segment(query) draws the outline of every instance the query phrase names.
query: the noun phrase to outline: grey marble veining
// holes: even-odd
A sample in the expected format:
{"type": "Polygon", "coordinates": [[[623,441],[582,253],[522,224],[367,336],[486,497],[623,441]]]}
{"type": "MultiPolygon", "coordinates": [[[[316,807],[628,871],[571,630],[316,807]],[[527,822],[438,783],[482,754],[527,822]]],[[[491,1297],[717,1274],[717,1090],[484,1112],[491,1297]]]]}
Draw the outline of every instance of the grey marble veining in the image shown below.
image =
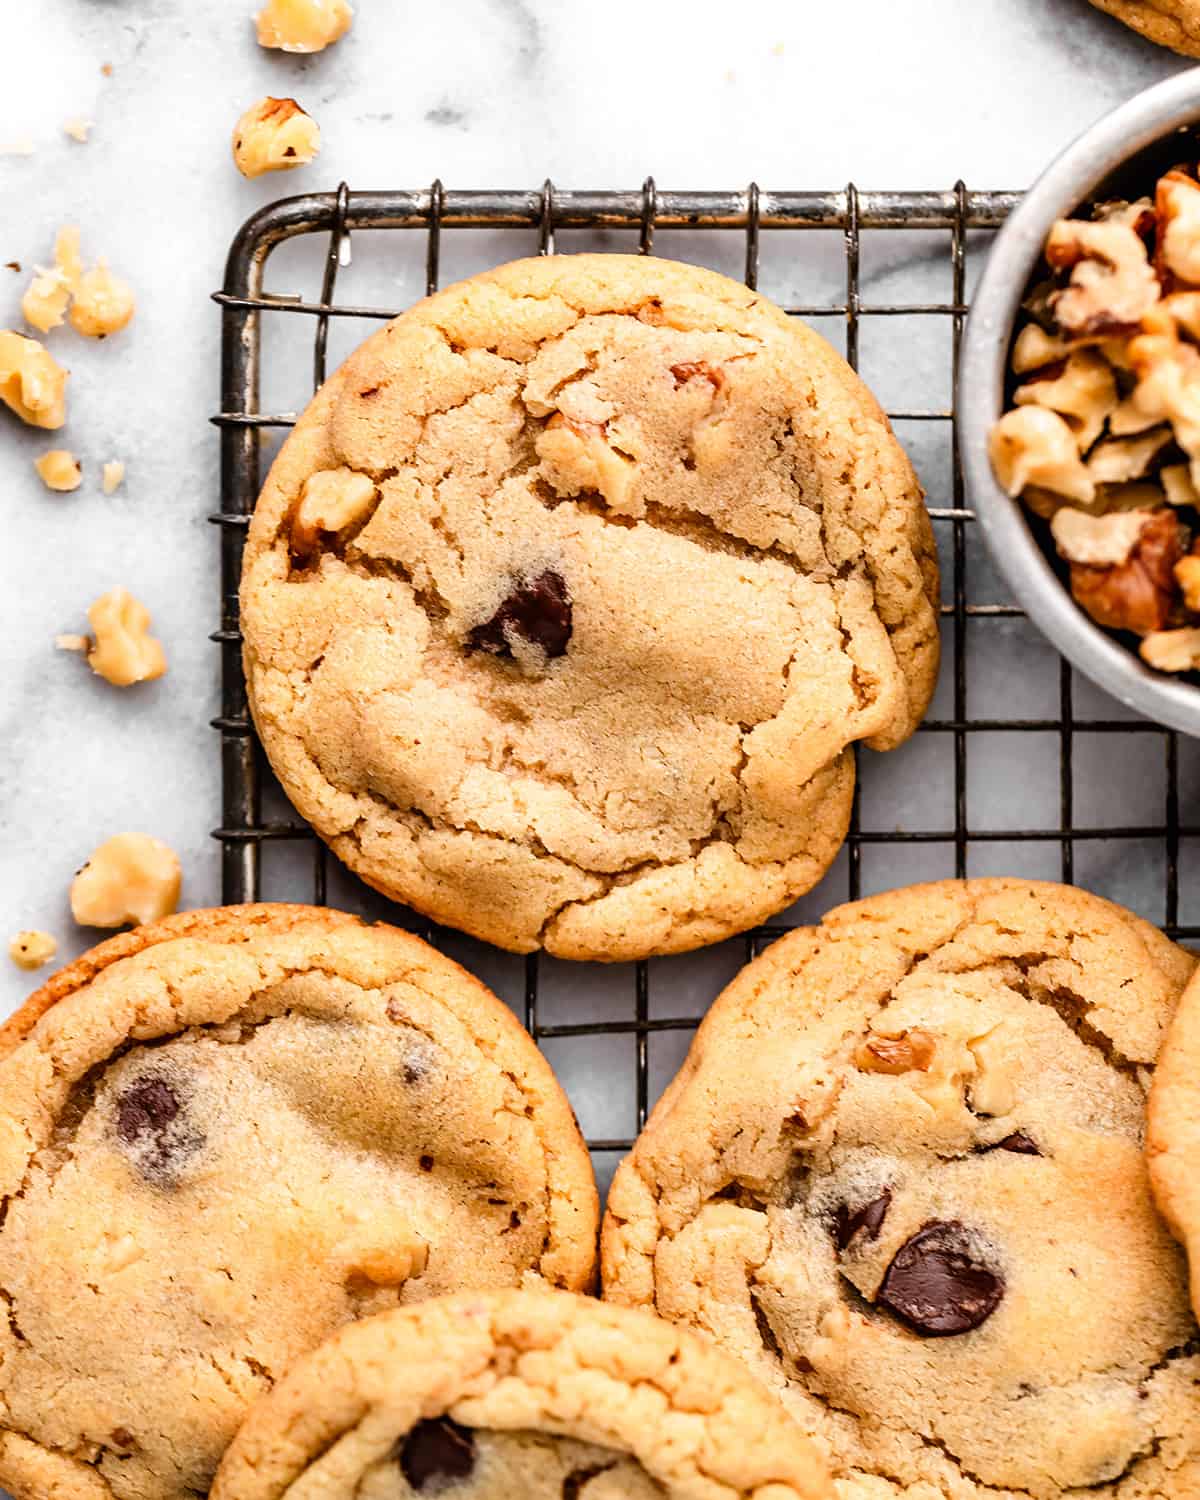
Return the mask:
{"type": "MultiPolygon", "coordinates": [[[[97,346],[61,330],[49,342],[72,370],[70,425],[61,436],[85,461],[85,486],[73,496],[51,496],[32,473],[31,458],[60,439],[0,423],[0,480],[6,536],[0,555],[1,937],[25,925],[54,930],[65,959],[89,945],[65,907],[70,874],[100,839],[130,827],[155,833],[181,852],[188,905],[217,901],[218,747],[206,723],[216,709],[217,536],[203,518],[216,504],[219,315],[210,301],[231,235],[251,211],[279,194],[337,185],[417,187],[439,175],[448,186],[637,186],[650,171],[664,187],[837,187],[849,178],[876,187],[1022,187],[1064,142],[1114,103],[1183,66],[1077,0],[868,0],[846,7],[766,0],[738,16],[708,0],[611,0],[603,6],[532,0],[460,0],[454,5],[361,0],[351,37],[316,59],[263,53],[254,43],[245,0],[42,0],[34,6],[4,0],[0,141],[33,137],[33,158],[0,157],[0,261],[44,262],[60,222],[79,222],[88,254],[104,254],[138,289],[138,314],[131,329],[97,346]],[[120,582],[148,603],[171,664],[164,681],[119,693],[52,648],[55,633],[80,629],[88,601],[120,582]],[[325,148],[315,167],[246,183],[233,171],[227,141],[238,113],[263,93],[294,94],[321,122],[325,148]],[[99,466],[113,455],[127,462],[127,483],[111,498],[99,492],[99,466]],[[72,115],[96,121],[90,144],[69,142],[60,127],[72,115]]],[[[946,830],[944,841],[863,849],[863,889],[954,873],[953,738],[927,734],[890,757],[864,756],[863,827],[946,830]]],[[[966,806],[970,825],[1000,831],[1055,825],[1059,814],[1058,736],[972,735],[966,806]]],[[[1058,658],[1022,620],[970,624],[966,712],[993,718],[1054,716],[1059,702],[1058,658]]],[[[1079,736],[1075,753],[1078,820],[1160,823],[1164,796],[1160,738],[1079,736]]],[[[885,401],[931,407],[949,401],[948,327],[895,318],[862,328],[862,369],[885,401]]],[[[588,1131],[610,1137],[633,1129],[630,1038],[555,1041],[550,1048],[588,1131]]],[[[945,236],[877,236],[864,243],[863,286],[880,299],[948,296],[945,236]]],[[[764,236],[762,286],[770,295],[834,301],[844,268],[836,235],[764,236]]],[[[1154,840],[1079,846],[1076,877],[1161,919],[1164,846],[1154,840]]],[[[421,291],[421,240],[358,234],[343,294],[399,306],[421,291]]],[[[632,1014],[633,969],[546,964],[542,1020],[632,1014]]],[[[652,1014],[697,1014],[745,958],[740,942],[652,965],[652,1014]]],[[[263,403],[288,409],[307,399],[308,331],[296,320],[268,334],[263,403]]],[[[971,873],[1060,874],[1059,845],[1001,840],[971,846],[971,873]]],[[[446,239],[444,279],[533,248],[532,235],[459,235],[446,239]]],[[[453,936],[446,945],[514,1005],[521,999],[523,961],[453,936]]],[[[901,425],[932,498],[948,504],[951,462],[944,430],[901,425]]],[[[317,246],[287,245],[273,258],[267,282],[278,292],[315,290],[317,246]]],[[[660,234],[655,248],[738,271],[742,242],[660,234]]],[[[267,896],[307,895],[310,866],[281,849],[267,863],[267,896]]],[[[651,1093],[669,1079],[688,1036],[672,1031],[651,1038],[651,1093]]],[[[1000,602],[1004,595],[977,538],[967,534],[971,596],[1000,602]]],[[[846,893],[846,856],[789,919],[812,917],[846,893]]],[[[1194,852],[1181,851],[1181,919],[1200,921],[1194,852]]],[[[330,899],[380,912],[387,906],[334,869],[330,899]]],[[[16,322],[25,277],[0,268],[0,322],[16,322]]],[[[11,1010],[32,983],[2,960],[0,1006],[11,1010]]],[[[1113,716],[1122,711],[1079,682],[1076,713],[1113,716]]],[[[367,331],[347,322],[331,330],[331,361],[367,331]]],[[[1200,786],[1200,756],[1183,748],[1184,799],[1200,786]]],[[[934,714],[954,714],[954,683],[946,672],[934,714]]]]}

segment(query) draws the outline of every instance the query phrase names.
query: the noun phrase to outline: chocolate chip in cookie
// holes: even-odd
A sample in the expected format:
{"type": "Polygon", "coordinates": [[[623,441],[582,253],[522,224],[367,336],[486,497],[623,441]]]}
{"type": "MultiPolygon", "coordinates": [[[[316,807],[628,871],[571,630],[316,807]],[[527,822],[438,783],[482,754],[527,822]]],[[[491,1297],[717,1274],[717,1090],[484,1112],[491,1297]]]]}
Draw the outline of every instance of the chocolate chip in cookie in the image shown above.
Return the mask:
{"type": "Polygon", "coordinates": [[[852,1210],[846,1203],[838,1205],[835,1216],[835,1238],[839,1250],[844,1251],[861,1231],[869,1241],[877,1239],[892,1200],[891,1188],[885,1187],[878,1196],[852,1210]]]}
{"type": "Polygon", "coordinates": [[[158,1186],[172,1186],[182,1166],[204,1145],[204,1135],[188,1125],[178,1089],[166,1076],[158,1072],[146,1072],[119,1093],[116,1103],[116,1133],[146,1179],[158,1186]]]}
{"type": "Polygon", "coordinates": [[[514,636],[539,649],[548,659],[564,656],[572,635],[572,601],[564,579],[558,572],[548,569],[537,575],[516,580],[511,591],[490,619],[472,628],[467,637],[469,647],[502,656],[514,656],[514,636]]]}
{"type": "Polygon", "coordinates": [[[397,1459],[410,1486],[419,1493],[429,1489],[436,1492],[470,1476],[474,1469],[476,1456],[474,1432],[446,1417],[421,1421],[416,1424],[398,1446],[397,1459]]]}
{"type": "Polygon", "coordinates": [[[931,1337],[965,1333],[981,1326],[998,1308],[1006,1290],[1004,1278],[978,1261],[967,1228],[957,1221],[932,1221],[926,1224],[899,1249],[886,1273],[876,1299],[916,1332],[931,1337]]]}
{"type": "Polygon", "coordinates": [[[988,1149],[1039,1157],[1043,1154],[1037,1145],[1025,1132],[1019,1130],[1012,1133],[988,1149]]]}

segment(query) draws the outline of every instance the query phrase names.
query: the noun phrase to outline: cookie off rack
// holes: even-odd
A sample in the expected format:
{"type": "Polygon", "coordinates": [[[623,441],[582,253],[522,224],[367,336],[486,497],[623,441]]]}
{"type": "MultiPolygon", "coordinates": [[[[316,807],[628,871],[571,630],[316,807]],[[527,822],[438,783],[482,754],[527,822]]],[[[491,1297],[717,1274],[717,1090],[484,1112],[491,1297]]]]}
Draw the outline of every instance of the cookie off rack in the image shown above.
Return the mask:
{"type": "Polygon", "coordinates": [[[1200,746],[1128,713],[1076,674],[1032,629],[998,584],[963,496],[955,393],[959,345],[974,278],[991,236],[1020,198],[1015,192],[971,192],[962,183],[941,192],[831,191],[665,191],[648,178],[639,191],[567,191],[549,183],[529,191],[350,191],[306,195],[274,202],[248,220],[231,245],[222,291],[221,436],[221,603],[221,715],[215,720],[222,756],[222,895],[227,903],[271,898],[325,902],[407,924],[472,969],[513,1007],[550,1058],[577,1107],[604,1184],[680,1060],[707,1004],[737,968],[773,938],[836,904],[887,886],[946,876],[1011,873],[1077,882],[1127,904],[1177,938],[1200,938],[1200,819],[1187,812],[1200,796],[1200,746]],[[448,281],[523,254],[632,248],[737,274],[836,343],[881,398],[924,483],[943,565],[943,668],[931,713],[907,747],[886,757],[859,754],[859,786],[847,845],[823,883],[770,925],[695,955],[611,966],[566,964],[536,954],[521,958],[435,927],[377,896],[342,869],[278,791],[249,722],[241,663],[237,594],[245,529],[270,457],[314,389],[372,327],[448,281]]]}

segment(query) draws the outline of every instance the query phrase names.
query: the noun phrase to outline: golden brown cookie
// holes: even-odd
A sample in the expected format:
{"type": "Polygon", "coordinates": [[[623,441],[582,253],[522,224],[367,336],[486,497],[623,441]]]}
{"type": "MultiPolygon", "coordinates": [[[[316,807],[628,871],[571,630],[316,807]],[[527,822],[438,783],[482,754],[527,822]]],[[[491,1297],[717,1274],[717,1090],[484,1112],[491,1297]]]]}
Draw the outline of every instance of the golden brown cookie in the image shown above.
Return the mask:
{"type": "Polygon", "coordinates": [[[1158,1207],[1187,1251],[1191,1267],[1192,1305],[1200,1318],[1200,982],[1195,979],[1185,989],[1160,1054],[1150,1095],[1147,1148],[1151,1182],[1158,1207]]]}
{"type": "Polygon", "coordinates": [[[700,1339],[654,1317],[563,1293],[521,1291],[459,1295],[381,1316],[345,1329],[301,1363],[254,1409],[223,1461],[211,1500],[399,1500],[415,1494],[451,1500],[830,1500],[827,1472],[811,1444],[772,1397],[741,1366],[700,1339]]]}
{"type": "Polygon", "coordinates": [[[1091,0],[1092,4],[1117,18],[1152,42],[1193,57],[1200,56],[1200,0],[1091,0]]]}
{"type": "Polygon", "coordinates": [[[829,1456],[839,1500],[1085,1500],[1194,1500],[1200,1492],[1200,1338],[1188,1302],[1185,1260],[1153,1208],[1143,1150],[1146,1093],[1160,1042],[1195,959],[1124,909],[1068,887],[1009,879],[915,886],[837,909],[819,927],[791,933],[748,966],[717,1001],[612,1189],[601,1246],[605,1295],[705,1331],[771,1385],[829,1456]]]}
{"type": "Polygon", "coordinates": [[[350,1319],[468,1286],[509,1287],[533,1280],[579,1290],[591,1281],[598,1208],[589,1161],[567,1103],[540,1053],[506,1008],[467,973],[410,934],[319,909],[255,906],[189,913],[111,940],[52,979],[5,1029],[0,1057],[0,1288],[9,1316],[0,1326],[0,1486],[24,1500],[180,1500],[206,1492],[220,1457],[251,1404],[302,1354],[350,1319]]]}
{"type": "Polygon", "coordinates": [[[251,526],[241,587],[246,669],[254,718],[275,770],[299,810],[352,868],[384,893],[506,948],[605,960],[684,950],[754,925],[808,890],[829,866],[846,832],[854,784],[853,742],[889,749],[910,734],[929,701],[937,665],[936,566],[930,526],[913,472],[873,397],[825,341],[747,288],[697,267],[630,256],[581,254],[517,262],[448,289],[414,307],[364,344],[317,395],[273,466],[251,526]]]}

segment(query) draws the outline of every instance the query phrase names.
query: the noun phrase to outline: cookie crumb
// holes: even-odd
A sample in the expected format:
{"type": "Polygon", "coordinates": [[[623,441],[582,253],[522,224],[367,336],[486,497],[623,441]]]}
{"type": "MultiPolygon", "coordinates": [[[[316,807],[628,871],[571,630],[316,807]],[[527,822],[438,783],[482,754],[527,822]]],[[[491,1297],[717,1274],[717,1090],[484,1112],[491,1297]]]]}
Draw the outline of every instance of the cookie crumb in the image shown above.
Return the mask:
{"type": "Polygon", "coordinates": [[[94,127],[94,122],[78,117],[74,117],[64,122],[63,127],[64,133],[77,143],[84,144],[88,142],[91,131],[94,127]]]}
{"type": "Polygon", "coordinates": [[[82,482],[82,470],[73,453],[65,449],[53,449],[34,461],[34,467],[47,488],[53,491],[65,493],[77,490],[82,482]]]}
{"type": "Polygon", "coordinates": [[[160,840],[139,832],[115,835],[99,846],[74,878],[69,892],[73,919],[81,925],[109,928],[158,920],[176,911],[181,885],[181,867],[175,852],[160,840]]]}
{"type": "Polygon", "coordinates": [[[10,940],[9,955],[14,964],[24,970],[30,971],[38,969],[54,957],[57,951],[57,940],[49,933],[38,930],[24,930],[19,932],[10,940]]]}
{"type": "Polygon", "coordinates": [[[114,459],[104,463],[102,473],[102,485],[104,494],[111,495],[123,483],[125,476],[125,465],[123,461],[114,459]]]}

